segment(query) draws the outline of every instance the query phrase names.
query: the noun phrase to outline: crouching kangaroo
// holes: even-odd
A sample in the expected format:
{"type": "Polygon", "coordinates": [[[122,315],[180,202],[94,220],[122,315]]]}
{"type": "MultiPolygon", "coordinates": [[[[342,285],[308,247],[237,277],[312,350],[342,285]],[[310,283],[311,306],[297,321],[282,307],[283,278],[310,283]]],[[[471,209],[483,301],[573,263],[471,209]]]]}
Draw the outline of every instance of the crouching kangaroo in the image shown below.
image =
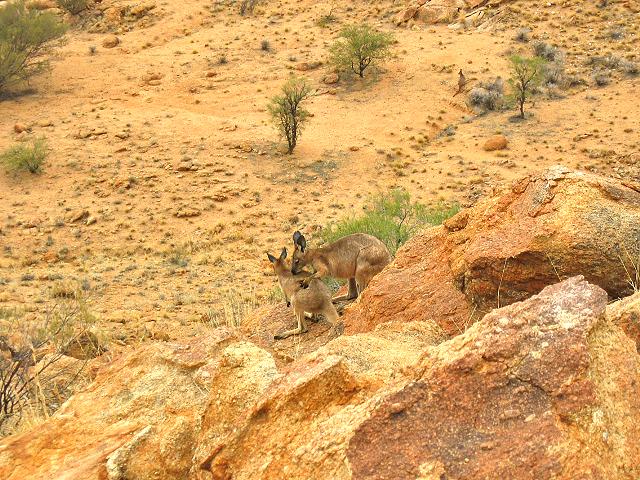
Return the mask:
{"type": "Polygon", "coordinates": [[[348,279],[349,283],[348,295],[336,298],[333,300],[351,300],[357,298],[367,286],[371,279],[382,270],[391,260],[391,256],[385,244],[374,236],[360,233],[348,235],[332,243],[322,247],[313,249],[307,247],[306,238],[297,230],[293,235],[294,249],[291,273],[296,274],[301,273],[303,266],[312,265],[315,270],[314,274],[303,280],[303,286],[313,279],[329,276],[339,279],[348,279]]]}
{"type": "Polygon", "coordinates": [[[331,300],[331,290],[319,279],[310,279],[306,288],[301,285],[301,280],[306,278],[309,274],[293,274],[285,264],[285,260],[287,256],[287,249],[283,248],[279,258],[267,254],[269,260],[272,264],[287,303],[291,305],[298,323],[297,328],[289,330],[275,336],[274,339],[283,339],[295,335],[307,332],[307,327],[305,319],[305,312],[312,314],[322,314],[336,332],[338,314],[331,300]]]}

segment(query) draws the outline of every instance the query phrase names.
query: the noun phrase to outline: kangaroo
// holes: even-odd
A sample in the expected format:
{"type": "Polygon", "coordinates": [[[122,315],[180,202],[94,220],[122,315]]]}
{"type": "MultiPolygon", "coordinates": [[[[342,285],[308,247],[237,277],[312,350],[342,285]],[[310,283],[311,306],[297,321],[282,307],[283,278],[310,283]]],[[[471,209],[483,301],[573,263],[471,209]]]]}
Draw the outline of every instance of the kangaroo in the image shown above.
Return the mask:
{"type": "Polygon", "coordinates": [[[285,260],[287,256],[287,250],[283,247],[279,259],[268,253],[268,259],[272,264],[288,305],[292,305],[298,324],[297,328],[290,330],[274,336],[275,339],[283,339],[295,335],[307,332],[305,317],[306,312],[313,314],[322,314],[336,332],[338,314],[331,300],[331,293],[328,287],[319,279],[311,279],[306,283],[307,287],[301,285],[302,279],[310,278],[306,272],[299,274],[293,274],[285,264],[285,260]]]}
{"type": "Polygon", "coordinates": [[[367,286],[372,278],[381,271],[391,260],[391,256],[387,248],[382,241],[371,235],[360,233],[348,235],[328,245],[316,249],[307,248],[306,238],[297,230],[293,235],[294,249],[291,273],[298,274],[305,265],[312,265],[315,270],[314,274],[302,280],[302,286],[306,285],[311,279],[329,276],[340,279],[349,279],[349,290],[347,295],[334,298],[334,301],[356,299],[367,286]]]}

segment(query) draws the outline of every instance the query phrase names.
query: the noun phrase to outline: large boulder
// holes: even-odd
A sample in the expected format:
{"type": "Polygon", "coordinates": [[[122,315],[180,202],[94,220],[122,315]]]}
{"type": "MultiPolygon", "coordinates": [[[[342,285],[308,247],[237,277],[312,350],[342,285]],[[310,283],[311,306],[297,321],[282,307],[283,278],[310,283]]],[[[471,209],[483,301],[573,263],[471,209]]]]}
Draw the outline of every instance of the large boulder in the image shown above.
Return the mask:
{"type": "Polygon", "coordinates": [[[375,405],[379,395],[403,378],[403,372],[418,364],[425,351],[440,344],[446,338],[441,329],[432,322],[380,324],[373,332],[351,336],[342,336],[287,366],[282,377],[275,380],[264,396],[231,431],[230,435],[217,443],[208,443],[210,454],[199,465],[199,479],[223,479],[246,480],[258,478],[265,479],[350,479],[349,467],[346,455],[349,441],[355,430],[375,405]]]}
{"type": "Polygon", "coordinates": [[[424,358],[413,380],[381,400],[351,438],[347,455],[353,479],[399,480],[456,478],[473,479],[501,478],[534,479],[635,479],[640,477],[640,360],[632,342],[604,316],[607,293],[577,277],[547,288],[539,296],[492,312],[462,335],[442,344],[424,358]]]}
{"type": "Polygon", "coordinates": [[[87,389],[71,398],[53,417],[35,430],[0,441],[0,478],[117,480],[176,479],[219,480],[333,479],[550,478],[559,479],[592,478],[635,479],[640,473],[640,360],[633,343],[605,315],[607,293],[577,277],[547,288],[532,299],[494,311],[456,338],[443,342],[443,332],[430,321],[380,324],[371,332],[337,338],[309,354],[298,357],[278,371],[270,353],[224,329],[186,344],[159,343],[124,356],[102,372],[87,389]]]}
{"type": "Polygon", "coordinates": [[[7,438],[0,442],[0,478],[5,480],[106,479],[110,480],[159,478],[181,480],[186,478],[197,453],[196,444],[204,439],[217,438],[227,434],[225,419],[231,419],[250,404],[254,403],[277,374],[274,361],[268,353],[252,344],[240,341],[229,330],[216,330],[212,334],[185,344],[156,343],[123,356],[101,372],[90,386],[67,401],[54,416],[34,430],[7,438]],[[217,398],[225,401],[219,405],[217,398]]]}
{"type": "Polygon", "coordinates": [[[591,282],[603,288],[612,299],[624,297],[634,292],[630,280],[635,279],[636,259],[640,257],[640,186],[587,173],[573,171],[557,165],[537,175],[530,175],[515,183],[510,191],[490,198],[448,220],[444,226],[431,229],[416,237],[400,250],[394,262],[371,282],[357,303],[347,309],[344,319],[347,334],[368,331],[378,323],[390,321],[432,319],[439,323],[450,335],[459,334],[472,322],[495,308],[523,300],[539,292],[546,286],[575,275],[583,275],[591,282]]]}

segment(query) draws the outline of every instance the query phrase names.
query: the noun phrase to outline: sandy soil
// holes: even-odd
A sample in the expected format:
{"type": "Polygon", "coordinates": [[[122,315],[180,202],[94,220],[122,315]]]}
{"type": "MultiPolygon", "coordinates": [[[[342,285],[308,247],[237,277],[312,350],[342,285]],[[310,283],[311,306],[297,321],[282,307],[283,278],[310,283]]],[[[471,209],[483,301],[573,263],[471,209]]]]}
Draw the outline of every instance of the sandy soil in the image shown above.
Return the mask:
{"type": "Polygon", "coordinates": [[[0,176],[0,308],[18,308],[39,316],[58,301],[51,292],[61,284],[83,289],[93,311],[114,341],[126,343],[147,338],[170,338],[192,334],[223,305],[239,303],[240,296],[258,304],[276,296],[277,286],[264,254],[289,244],[294,229],[311,232],[333,220],[359,212],[368,195],[402,185],[420,202],[458,201],[466,205],[532,170],[559,163],[639,181],[640,115],[635,107],[640,78],[613,72],[610,86],[594,87],[588,57],[610,53],[640,62],[638,44],[639,16],[631,3],[613,2],[605,9],[571,0],[561,5],[530,1],[510,2],[490,30],[454,30],[445,25],[415,25],[399,28],[391,21],[403,7],[395,2],[268,1],[251,16],[239,17],[236,5],[189,0],[182,2],[157,2],[138,22],[115,28],[121,44],[108,50],[101,45],[108,32],[90,33],[88,18],[77,22],[53,60],[51,72],[32,81],[33,93],[0,101],[0,149],[30,137],[46,135],[51,152],[42,175],[0,176]],[[460,67],[470,79],[508,78],[508,53],[530,53],[532,45],[515,42],[514,34],[519,27],[531,27],[532,36],[560,46],[567,54],[567,71],[587,82],[558,92],[558,98],[537,97],[526,122],[511,122],[514,110],[477,115],[467,107],[465,94],[454,97],[460,67]],[[326,62],[326,50],[343,24],[364,20],[397,36],[393,59],[363,81],[343,79],[336,85],[325,85],[322,80],[331,70],[325,65],[305,72],[303,63],[326,62]],[[313,115],[293,156],[283,155],[265,109],[268,100],[292,72],[307,77],[318,93],[307,105],[313,115]],[[498,133],[508,136],[508,150],[484,152],[484,140],[498,133]],[[338,21],[322,29],[315,22],[333,6],[338,21]],[[270,52],[260,50],[262,39],[270,41],[270,52]],[[15,124],[30,128],[28,132],[15,133],[15,124]],[[624,32],[620,39],[611,40],[612,30],[624,32]]]}

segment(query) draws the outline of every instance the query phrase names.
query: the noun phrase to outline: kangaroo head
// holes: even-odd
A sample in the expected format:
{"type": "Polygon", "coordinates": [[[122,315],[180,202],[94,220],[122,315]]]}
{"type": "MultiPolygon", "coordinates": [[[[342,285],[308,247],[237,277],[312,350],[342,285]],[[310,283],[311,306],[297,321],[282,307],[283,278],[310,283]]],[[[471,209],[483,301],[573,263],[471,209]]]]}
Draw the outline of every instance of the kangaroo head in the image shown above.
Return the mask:
{"type": "Polygon", "coordinates": [[[287,271],[287,267],[285,263],[285,260],[287,256],[287,249],[283,248],[279,257],[277,258],[267,252],[267,257],[272,264],[275,272],[277,276],[278,275],[287,271]]]}
{"type": "Polygon", "coordinates": [[[291,270],[292,274],[298,274],[302,269],[302,268],[310,263],[310,259],[308,253],[305,237],[298,231],[293,234],[294,248],[291,270]]]}

